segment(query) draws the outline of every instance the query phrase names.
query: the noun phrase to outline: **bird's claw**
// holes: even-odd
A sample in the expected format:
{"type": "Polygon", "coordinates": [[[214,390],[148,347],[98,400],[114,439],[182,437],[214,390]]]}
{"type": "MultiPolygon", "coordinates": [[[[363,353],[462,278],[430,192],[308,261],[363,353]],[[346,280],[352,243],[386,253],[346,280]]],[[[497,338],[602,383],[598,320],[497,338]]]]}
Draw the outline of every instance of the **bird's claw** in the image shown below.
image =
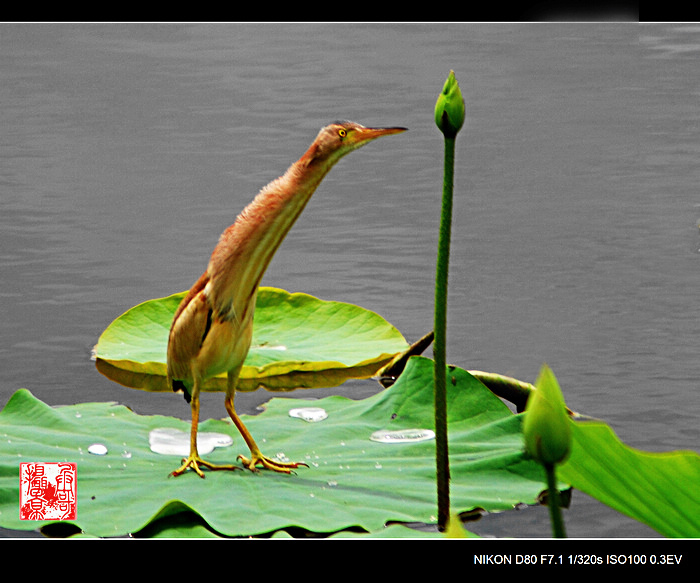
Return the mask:
{"type": "Polygon", "coordinates": [[[190,468],[196,472],[200,477],[204,479],[205,475],[200,466],[202,466],[211,470],[239,470],[243,469],[234,465],[219,465],[213,464],[204,460],[196,454],[190,454],[189,458],[183,459],[182,466],[169,474],[170,477],[175,477],[184,473],[190,468]]]}
{"type": "Polygon", "coordinates": [[[291,474],[293,469],[295,469],[301,466],[308,467],[308,464],[301,462],[285,462],[274,460],[265,456],[258,452],[259,453],[252,453],[250,459],[240,454],[237,459],[241,461],[245,468],[253,472],[258,472],[257,464],[261,464],[266,469],[282,473],[291,474]]]}

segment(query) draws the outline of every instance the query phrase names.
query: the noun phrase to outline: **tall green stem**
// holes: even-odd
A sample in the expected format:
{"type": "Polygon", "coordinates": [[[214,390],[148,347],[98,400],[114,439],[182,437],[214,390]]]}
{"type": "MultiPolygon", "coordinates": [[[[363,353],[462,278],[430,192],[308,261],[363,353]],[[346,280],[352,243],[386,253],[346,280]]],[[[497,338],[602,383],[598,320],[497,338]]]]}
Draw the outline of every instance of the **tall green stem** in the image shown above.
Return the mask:
{"type": "Polygon", "coordinates": [[[453,71],[451,70],[436,103],[434,115],[436,124],[444,136],[444,161],[442,205],[435,284],[434,359],[435,363],[434,376],[434,398],[436,445],[436,463],[438,518],[438,528],[443,532],[447,527],[450,511],[448,439],[447,431],[446,358],[447,293],[452,214],[455,139],[464,122],[465,114],[464,101],[453,71]]]}
{"type": "Polygon", "coordinates": [[[449,516],[450,501],[449,482],[450,477],[448,451],[446,391],[446,341],[448,276],[451,233],[453,189],[455,138],[445,136],[443,191],[436,274],[435,296],[434,345],[434,400],[435,414],[438,526],[441,531],[445,529],[449,516]]]}
{"type": "Polygon", "coordinates": [[[565,530],[559,499],[559,493],[556,484],[555,464],[544,464],[547,477],[548,491],[548,504],[553,533],[553,538],[566,538],[565,530]]]}

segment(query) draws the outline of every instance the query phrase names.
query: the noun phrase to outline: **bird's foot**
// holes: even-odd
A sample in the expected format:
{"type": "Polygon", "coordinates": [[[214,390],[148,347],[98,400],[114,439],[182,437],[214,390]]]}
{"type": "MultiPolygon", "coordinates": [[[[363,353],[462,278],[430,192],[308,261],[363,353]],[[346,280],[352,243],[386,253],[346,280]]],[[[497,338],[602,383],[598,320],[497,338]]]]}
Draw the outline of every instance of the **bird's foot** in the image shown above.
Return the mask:
{"type": "Polygon", "coordinates": [[[219,465],[213,464],[204,460],[196,454],[190,454],[189,458],[184,459],[181,467],[170,473],[170,476],[178,476],[184,473],[189,469],[193,470],[202,478],[206,478],[200,466],[216,471],[217,470],[241,470],[240,466],[232,465],[219,465]]]}
{"type": "Polygon", "coordinates": [[[308,464],[301,462],[287,462],[273,459],[263,455],[258,450],[257,452],[253,451],[250,459],[240,454],[237,459],[241,461],[244,467],[254,472],[258,472],[258,464],[269,470],[288,474],[292,473],[292,470],[301,466],[308,467],[308,464]]]}

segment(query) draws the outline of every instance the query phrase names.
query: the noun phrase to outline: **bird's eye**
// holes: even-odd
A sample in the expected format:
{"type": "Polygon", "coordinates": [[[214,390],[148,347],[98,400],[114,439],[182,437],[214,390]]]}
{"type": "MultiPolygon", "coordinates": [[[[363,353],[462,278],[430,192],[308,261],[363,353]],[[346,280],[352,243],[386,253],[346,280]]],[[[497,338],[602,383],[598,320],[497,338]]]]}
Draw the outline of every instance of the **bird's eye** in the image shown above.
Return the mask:
{"type": "Polygon", "coordinates": [[[338,134],[340,138],[345,138],[347,134],[347,131],[344,129],[342,128],[338,130],[338,134]]]}

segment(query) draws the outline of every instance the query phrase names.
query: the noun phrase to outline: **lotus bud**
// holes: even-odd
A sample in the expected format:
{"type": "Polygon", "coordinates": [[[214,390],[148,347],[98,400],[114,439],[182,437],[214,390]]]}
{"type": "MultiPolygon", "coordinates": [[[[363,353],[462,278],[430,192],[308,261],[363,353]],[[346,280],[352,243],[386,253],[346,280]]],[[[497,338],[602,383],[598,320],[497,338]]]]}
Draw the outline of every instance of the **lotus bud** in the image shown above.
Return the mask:
{"type": "Polygon", "coordinates": [[[524,415],[523,430],[527,452],[539,462],[545,465],[552,465],[563,462],[569,456],[571,444],[571,428],[563,396],[557,380],[549,367],[544,365],[541,370],[535,386],[528,399],[524,415]]]}
{"type": "Polygon", "coordinates": [[[435,120],[436,124],[442,133],[448,138],[454,138],[461,128],[465,119],[465,104],[458,84],[453,71],[451,71],[437,100],[435,108],[435,120]]]}

